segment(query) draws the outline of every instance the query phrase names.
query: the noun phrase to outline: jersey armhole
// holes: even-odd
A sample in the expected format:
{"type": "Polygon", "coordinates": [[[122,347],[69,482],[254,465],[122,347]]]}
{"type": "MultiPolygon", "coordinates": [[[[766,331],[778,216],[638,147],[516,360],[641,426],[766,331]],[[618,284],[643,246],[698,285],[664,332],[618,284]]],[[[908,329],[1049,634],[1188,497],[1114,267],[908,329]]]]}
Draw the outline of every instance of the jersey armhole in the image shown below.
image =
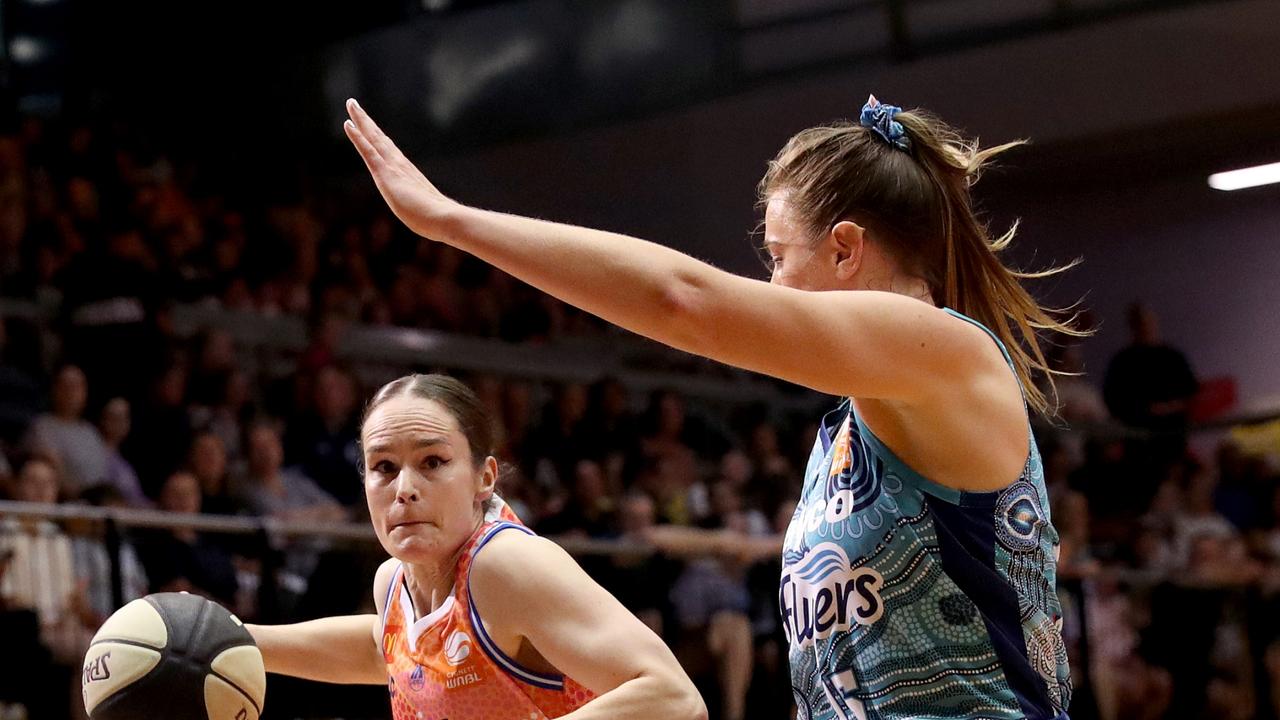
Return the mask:
{"type": "MultiPolygon", "coordinates": [[[[470,572],[468,571],[466,582],[468,610],[470,621],[482,649],[497,667],[517,681],[546,690],[564,691],[564,675],[541,673],[525,667],[502,651],[487,633],[472,594],[470,584],[470,572]]],[[[484,534],[472,552],[472,562],[488,542],[500,532],[512,529],[520,531],[532,536],[535,534],[528,528],[518,524],[504,521],[497,523],[484,534]]]]}

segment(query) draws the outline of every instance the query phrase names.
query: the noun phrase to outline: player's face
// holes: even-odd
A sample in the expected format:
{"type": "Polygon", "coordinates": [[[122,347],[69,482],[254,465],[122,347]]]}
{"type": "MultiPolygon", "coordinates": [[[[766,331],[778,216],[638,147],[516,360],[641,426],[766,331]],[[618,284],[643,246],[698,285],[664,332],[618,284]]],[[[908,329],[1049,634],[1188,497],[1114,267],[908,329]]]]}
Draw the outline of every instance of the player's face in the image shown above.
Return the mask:
{"type": "Polygon", "coordinates": [[[376,408],[365,423],[363,434],[366,496],[373,525],[385,549],[395,558],[412,563],[437,563],[452,556],[470,536],[480,519],[482,503],[492,495],[497,463],[490,457],[477,467],[466,438],[450,411],[435,401],[405,396],[390,399],[376,408]]]}
{"type": "Polygon", "coordinates": [[[836,280],[834,263],[823,262],[826,256],[812,240],[811,235],[791,210],[786,192],[772,195],[766,206],[764,236],[764,248],[772,273],[770,283],[803,290],[821,290],[834,289],[836,280]]]}

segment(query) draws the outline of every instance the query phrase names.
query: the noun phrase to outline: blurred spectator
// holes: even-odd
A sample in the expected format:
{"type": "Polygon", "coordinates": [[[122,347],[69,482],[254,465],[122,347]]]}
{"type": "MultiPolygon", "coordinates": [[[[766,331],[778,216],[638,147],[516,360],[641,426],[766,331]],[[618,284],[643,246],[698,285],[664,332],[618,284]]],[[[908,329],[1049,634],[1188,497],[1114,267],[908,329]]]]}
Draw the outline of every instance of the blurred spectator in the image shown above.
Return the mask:
{"type": "Polygon", "coordinates": [[[549,472],[555,477],[552,487],[559,491],[570,484],[575,459],[588,453],[594,454],[595,450],[585,444],[584,424],[587,408],[587,390],[582,384],[566,383],[555,387],[552,394],[552,401],[545,408],[541,421],[531,432],[528,440],[529,458],[534,464],[547,463],[550,468],[538,467],[539,478],[549,472]]]}
{"type": "Polygon", "coordinates": [[[134,430],[124,444],[123,453],[136,470],[148,497],[158,498],[161,486],[172,472],[185,462],[189,453],[192,435],[188,410],[185,404],[187,380],[186,366],[181,360],[173,359],[157,374],[146,401],[138,410],[134,424],[134,430]]]}
{"type": "Polygon", "coordinates": [[[75,497],[85,488],[103,481],[106,476],[108,461],[108,450],[96,428],[83,418],[88,396],[88,386],[84,373],[76,365],[63,365],[54,375],[51,412],[38,417],[32,425],[29,446],[35,450],[52,454],[61,464],[63,483],[61,491],[64,496],[75,497]]]}
{"type": "Polygon", "coordinates": [[[1175,523],[1174,552],[1180,566],[1192,570],[1213,572],[1212,563],[1227,549],[1218,542],[1230,542],[1240,538],[1240,531],[1216,510],[1214,500],[1218,479],[1211,468],[1197,464],[1189,464],[1185,471],[1183,501],[1175,523]]]}
{"type": "Polygon", "coordinates": [[[1096,426],[1109,421],[1110,417],[1101,390],[1086,376],[1082,351],[1078,341],[1065,341],[1049,348],[1047,359],[1050,369],[1063,374],[1054,376],[1058,416],[1071,426],[1096,426]]]}
{"type": "Polygon", "coordinates": [[[589,390],[589,402],[583,426],[584,443],[602,457],[615,453],[627,454],[633,451],[637,443],[638,435],[637,419],[630,408],[630,398],[626,386],[616,378],[607,378],[592,385],[589,390]]]}
{"type": "Polygon", "coordinates": [[[283,467],[283,450],[279,432],[273,424],[259,421],[251,427],[248,434],[248,470],[244,487],[244,495],[247,506],[253,513],[283,520],[321,524],[345,521],[346,513],[340,505],[309,478],[296,469],[283,467]]]}
{"type": "MultiPolygon", "coordinates": [[[[147,368],[131,354],[120,350],[146,347],[149,342],[148,316],[155,299],[152,294],[161,286],[154,274],[154,261],[137,228],[125,225],[112,228],[104,247],[90,245],[86,252],[75,254],[56,279],[63,292],[62,310],[65,326],[65,353],[67,358],[83,367],[94,380],[101,397],[116,395],[134,396],[140,388],[147,368]]],[[[86,194],[97,192],[82,183],[86,194]]]]}
{"type": "Polygon", "coordinates": [[[616,524],[614,500],[609,494],[604,473],[599,463],[593,460],[582,459],[575,463],[569,496],[562,510],[537,524],[538,533],[552,536],[561,535],[574,535],[600,538],[612,534],[616,524]]]}
{"type": "MultiPolygon", "coordinates": [[[[200,532],[184,528],[137,532],[137,548],[148,578],[151,592],[185,591],[197,593],[234,607],[238,583],[235,569],[230,558],[217,544],[209,542],[200,532]]],[[[189,514],[200,512],[201,490],[199,482],[191,472],[179,471],[170,475],[162,486],[157,503],[159,509],[172,513],[189,514]]]]}
{"type": "Polygon", "coordinates": [[[153,504],[142,490],[142,483],[138,481],[138,474],[133,471],[133,467],[120,453],[120,446],[129,435],[133,422],[128,400],[121,397],[108,399],[98,418],[98,430],[101,434],[103,443],[107,446],[107,472],[103,479],[104,484],[112,488],[119,496],[122,503],[131,507],[149,507],[153,504]]]}
{"type": "MultiPolygon", "coordinates": [[[[77,518],[66,523],[67,534],[71,537],[73,558],[77,576],[86,586],[87,614],[86,625],[94,629],[107,619],[117,607],[112,596],[112,567],[107,545],[105,523],[77,518]]],[[[119,540],[117,560],[120,566],[122,599],[125,604],[146,594],[148,585],[146,576],[133,545],[127,537],[119,540]]],[[[128,507],[124,497],[114,486],[100,486],[86,491],[86,497],[93,505],[103,507],[128,507]]]]}
{"type": "Polygon", "coordinates": [[[231,488],[228,461],[225,448],[220,437],[212,432],[204,431],[196,434],[191,443],[187,463],[187,468],[200,484],[201,500],[199,512],[226,515],[236,514],[240,508],[231,488]]]}
{"type": "Polygon", "coordinates": [[[286,438],[287,458],[328,494],[345,506],[358,506],[364,503],[364,493],[360,478],[360,463],[358,402],[355,382],[348,371],[334,365],[325,365],[315,373],[309,406],[311,411],[301,413],[289,424],[286,438]]]}
{"type": "Polygon", "coordinates": [[[1153,311],[1145,305],[1136,302],[1129,310],[1130,344],[1113,357],[1107,369],[1104,389],[1107,405],[1114,417],[1131,426],[1155,430],[1185,430],[1192,399],[1197,392],[1198,384],[1183,353],[1162,341],[1158,321],[1153,311]]]}
{"type": "Polygon", "coordinates": [[[195,404],[191,406],[189,413],[190,425],[194,428],[217,435],[222,442],[227,458],[228,465],[235,471],[241,470],[244,461],[243,440],[243,423],[252,409],[250,383],[244,371],[236,369],[222,375],[222,388],[212,405],[195,404]]]}
{"type": "MultiPolygon", "coordinates": [[[[70,538],[49,521],[27,517],[13,518],[0,518],[0,552],[8,551],[12,554],[0,590],[7,606],[32,609],[39,617],[42,640],[61,664],[78,664],[89,639],[81,612],[87,607],[86,586],[76,578],[70,538]]],[[[59,488],[56,468],[48,459],[33,457],[23,464],[15,482],[15,500],[22,502],[51,504],[57,502],[59,488]]]]}
{"type": "MultiPolygon", "coordinates": [[[[348,514],[333,498],[297,469],[283,469],[283,448],[278,429],[269,422],[258,422],[251,427],[248,434],[248,472],[243,490],[246,505],[252,513],[285,521],[322,526],[345,522],[348,514]]],[[[284,586],[297,596],[305,592],[307,580],[315,569],[321,553],[329,548],[330,542],[319,538],[300,538],[289,542],[286,548],[284,586]]]]}

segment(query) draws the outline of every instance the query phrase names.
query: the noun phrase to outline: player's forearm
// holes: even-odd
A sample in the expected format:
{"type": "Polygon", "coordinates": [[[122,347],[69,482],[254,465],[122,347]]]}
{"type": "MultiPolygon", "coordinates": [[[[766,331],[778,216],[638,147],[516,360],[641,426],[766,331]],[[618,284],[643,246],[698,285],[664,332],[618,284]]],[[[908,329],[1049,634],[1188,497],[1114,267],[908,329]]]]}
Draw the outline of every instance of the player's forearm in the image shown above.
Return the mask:
{"type": "Polygon", "coordinates": [[[372,630],[377,618],[373,614],[324,618],[290,625],[246,625],[260,649],[267,672],[325,682],[345,684],[384,684],[387,678],[384,661],[373,639],[372,630]]]}
{"type": "Polygon", "coordinates": [[[716,286],[725,272],[664,246],[624,235],[470,208],[460,207],[449,217],[445,241],[566,302],[634,332],[686,351],[697,352],[702,338],[711,330],[695,311],[699,295],[716,286]]]}
{"type": "Polygon", "coordinates": [[[707,710],[704,702],[694,686],[687,678],[665,678],[653,675],[644,675],[625,682],[612,690],[602,694],[575,711],[563,716],[561,720],[651,720],[656,717],[665,720],[707,720],[707,710]]]}

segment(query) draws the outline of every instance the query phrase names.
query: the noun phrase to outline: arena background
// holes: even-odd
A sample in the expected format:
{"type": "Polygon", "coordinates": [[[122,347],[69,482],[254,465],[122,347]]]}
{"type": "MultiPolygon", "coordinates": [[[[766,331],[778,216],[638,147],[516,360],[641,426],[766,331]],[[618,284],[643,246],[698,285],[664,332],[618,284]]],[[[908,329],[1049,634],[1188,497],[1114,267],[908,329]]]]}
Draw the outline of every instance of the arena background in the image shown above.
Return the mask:
{"type": "MultiPolygon", "coordinates": [[[[661,556],[634,540],[647,512],[622,498],[635,489],[654,498],[655,520],[765,534],[786,517],[819,412],[834,400],[658,348],[571,310],[445,249],[411,238],[389,216],[341,131],[342,100],[357,96],[447,192],[472,204],[635,234],[680,248],[728,269],[763,277],[754,250],[755,186],[773,152],[799,128],[855,114],[869,92],[898,105],[926,107],[989,143],[1028,138],[976,191],[994,227],[1022,222],[1014,263],[1031,269],[1084,259],[1078,269],[1032,288],[1051,304],[1082,300],[1097,334],[1054,355],[1086,373],[1062,392],[1062,417],[1038,428],[1064,551],[1060,575],[1077,688],[1072,718],[1274,717],[1280,710],[1280,628],[1274,622],[1280,551],[1278,350],[1280,199],[1275,186],[1221,193],[1205,182],[1212,172],[1280,161],[1280,5],[1271,0],[533,0],[522,2],[191,3],[6,0],[0,3],[0,418],[3,549],[37,516],[52,518],[76,562],[29,573],[8,565],[0,589],[4,638],[15,648],[0,658],[0,719],[76,714],[77,652],[102,616],[140,591],[187,586],[221,598],[249,619],[283,621],[359,609],[380,553],[363,521],[352,447],[360,403],[382,382],[408,370],[446,369],[472,382],[502,419],[510,472],[503,490],[542,532],[561,538],[593,574],[663,632],[720,717],[723,674],[744,665],[708,652],[704,615],[683,589],[721,582],[751,589],[749,717],[787,717],[791,695],[774,615],[776,568],[661,556]],[[1110,361],[1130,344],[1129,315],[1138,302],[1195,374],[1187,415],[1171,426],[1132,413],[1133,388],[1110,361]],[[254,483],[282,471],[309,476],[340,505],[274,519],[252,503],[254,483]],[[33,460],[54,463],[63,501],[53,506],[20,502],[23,471],[33,460]],[[179,516],[161,490],[185,467],[198,477],[203,516],[179,516]],[[187,567],[146,550],[159,542],[197,544],[208,567],[187,567]],[[118,458],[137,476],[142,497],[125,492],[118,458]],[[78,409],[72,363],[83,371],[88,397],[78,409]],[[109,467],[109,476],[83,477],[84,467],[109,467]],[[200,527],[199,540],[167,527],[200,527]],[[133,423],[120,438],[122,405],[133,423]]],[[[272,678],[266,718],[387,717],[385,690],[324,688],[272,678]]]]}

